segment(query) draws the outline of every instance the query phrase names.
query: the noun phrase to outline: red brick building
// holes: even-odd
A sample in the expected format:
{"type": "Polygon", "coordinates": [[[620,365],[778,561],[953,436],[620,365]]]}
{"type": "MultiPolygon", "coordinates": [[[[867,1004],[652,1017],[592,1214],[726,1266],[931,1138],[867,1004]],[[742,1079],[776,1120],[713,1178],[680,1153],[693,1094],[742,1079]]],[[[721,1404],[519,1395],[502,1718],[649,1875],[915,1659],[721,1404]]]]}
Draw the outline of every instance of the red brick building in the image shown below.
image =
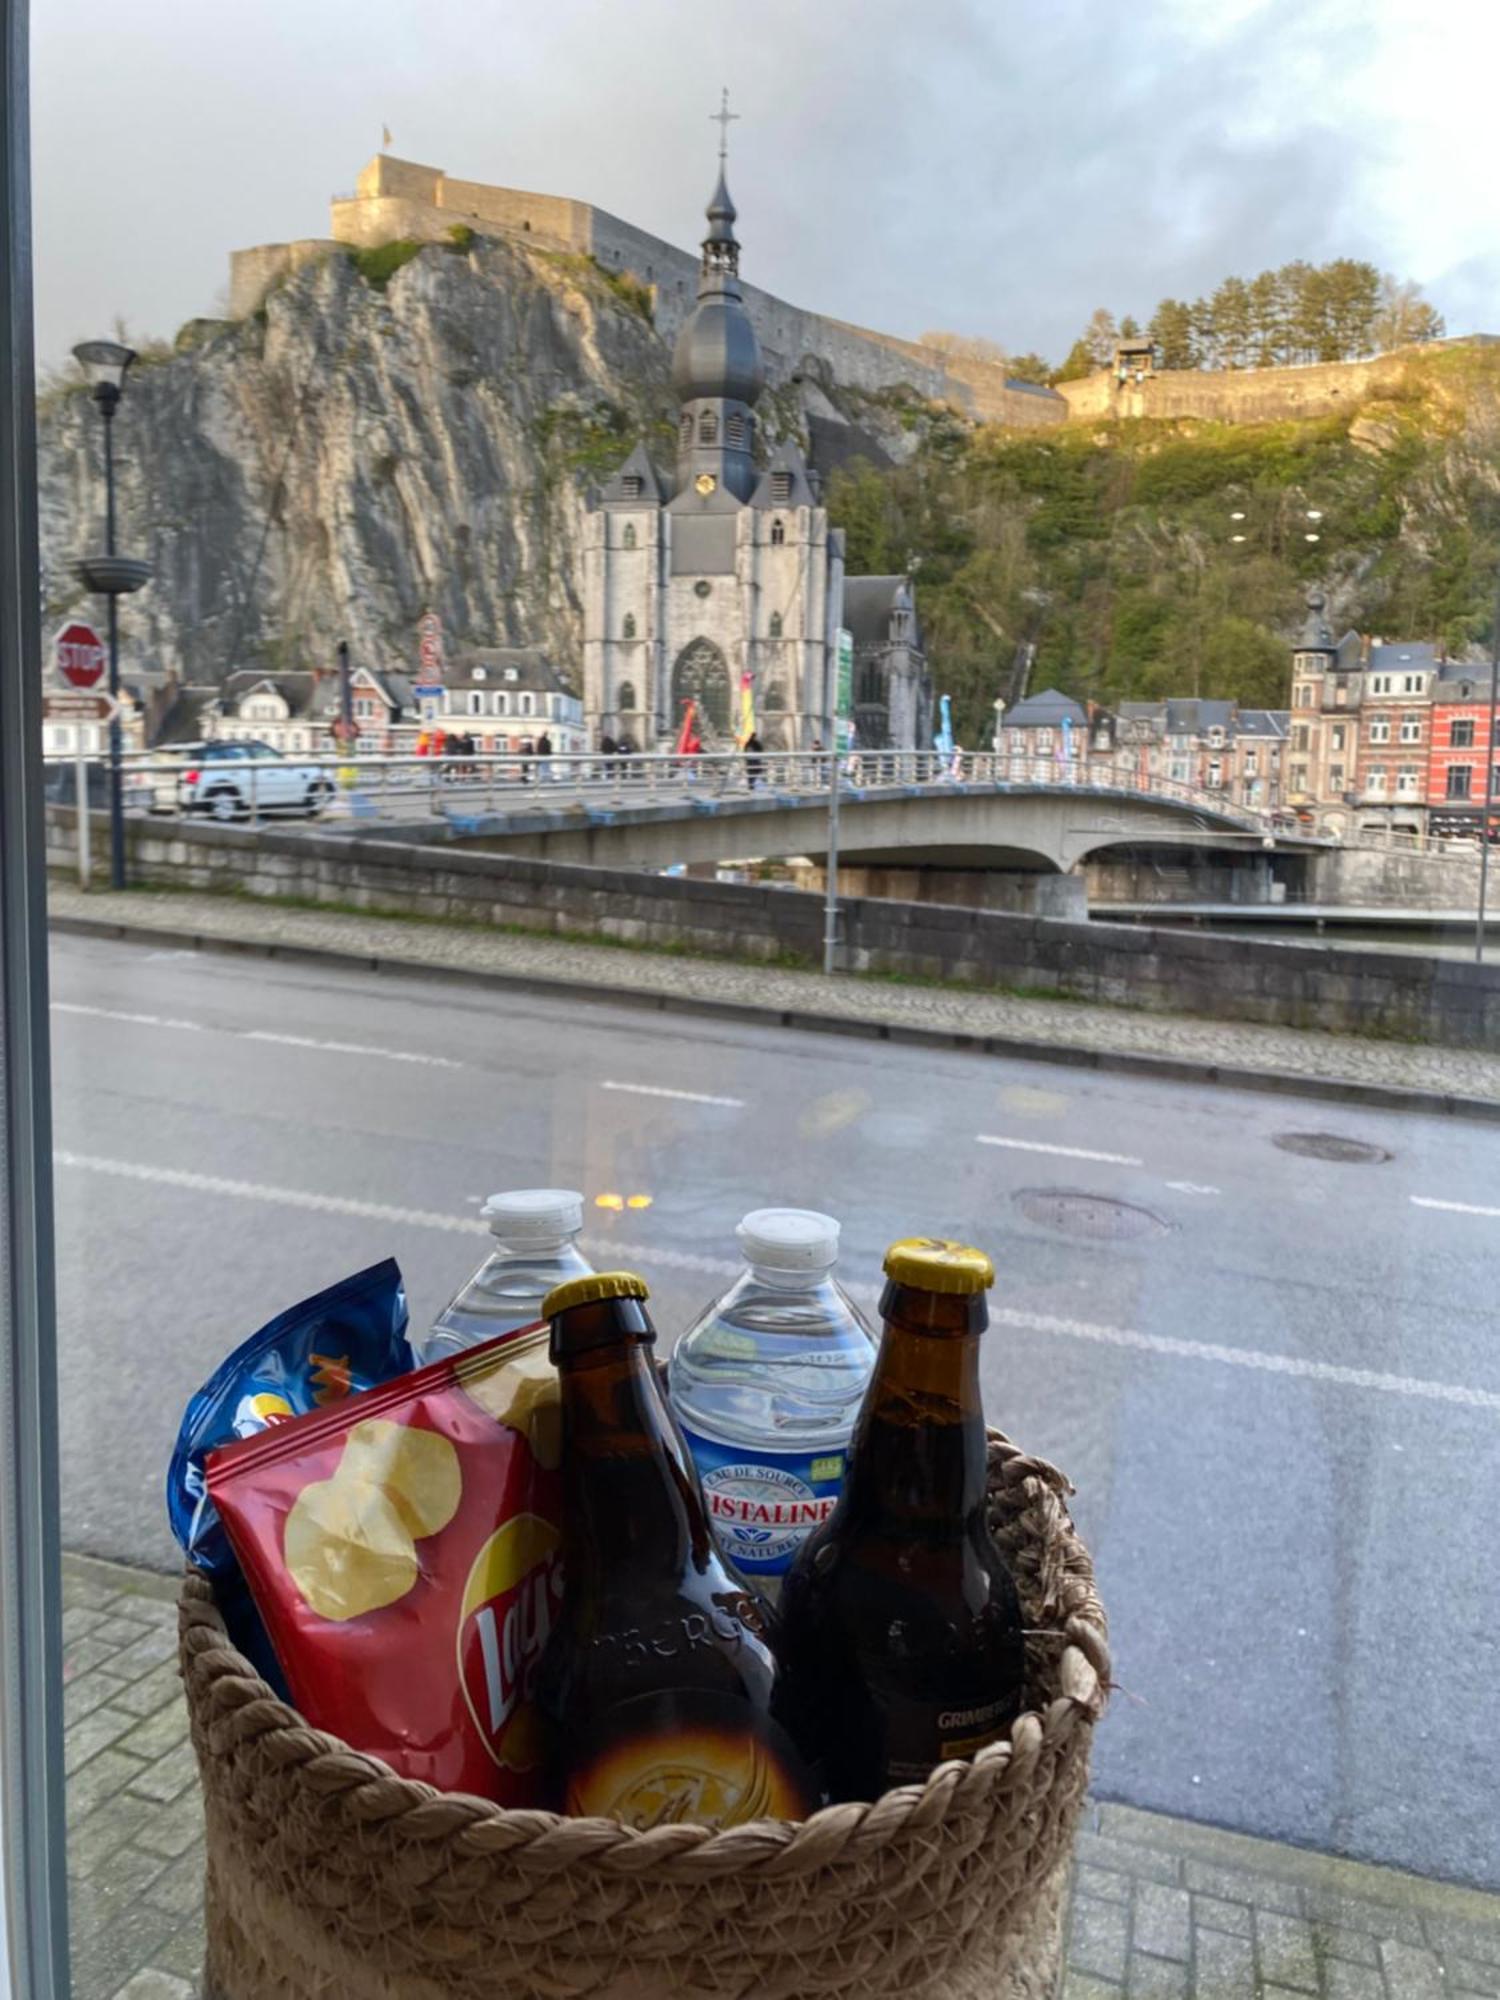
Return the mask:
{"type": "Polygon", "coordinates": [[[1489,675],[1481,664],[1448,663],[1434,682],[1430,720],[1426,788],[1429,832],[1439,836],[1477,832],[1484,803],[1487,761],[1493,765],[1491,827],[1500,822],[1500,731],[1487,759],[1486,740],[1490,733],[1489,675]]]}

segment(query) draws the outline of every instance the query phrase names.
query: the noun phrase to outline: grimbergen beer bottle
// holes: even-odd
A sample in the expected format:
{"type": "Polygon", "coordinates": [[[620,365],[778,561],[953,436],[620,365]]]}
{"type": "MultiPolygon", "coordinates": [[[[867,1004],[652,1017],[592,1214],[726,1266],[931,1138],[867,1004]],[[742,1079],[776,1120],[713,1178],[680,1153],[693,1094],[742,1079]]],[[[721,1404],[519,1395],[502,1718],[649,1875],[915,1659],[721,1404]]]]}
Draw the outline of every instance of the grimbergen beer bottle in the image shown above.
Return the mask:
{"type": "Polygon", "coordinates": [[[538,1676],[537,1702],[549,1725],[557,1802],[570,1814],[610,1816],[642,1829],[683,1821],[725,1827],[764,1817],[802,1818],[822,1801],[772,1710],[780,1676],[759,1603],[717,1550],[690,1455],[669,1409],[652,1359],[655,1332],[645,1309],[646,1285],[631,1273],[605,1273],[574,1279],[551,1292],[544,1304],[561,1396],[564,1597],[538,1676]]]}
{"type": "Polygon", "coordinates": [[[915,1238],[893,1244],[885,1258],[881,1346],[854,1435],[844,1489],[832,1516],[804,1542],[781,1591],[779,1648],[786,1678],[780,1710],[808,1757],[817,1756],[833,1800],[873,1800],[890,1787],[921,1780],[944,1759],[968,1755],[1005,1734],[1021,1706],[1024,1676],[1022,1619],[1015,1584],[986,1522],[986,1442],[979,1377],[979,1355],[994,1267],[985,1253],[947,1240],[915,1238]]]}

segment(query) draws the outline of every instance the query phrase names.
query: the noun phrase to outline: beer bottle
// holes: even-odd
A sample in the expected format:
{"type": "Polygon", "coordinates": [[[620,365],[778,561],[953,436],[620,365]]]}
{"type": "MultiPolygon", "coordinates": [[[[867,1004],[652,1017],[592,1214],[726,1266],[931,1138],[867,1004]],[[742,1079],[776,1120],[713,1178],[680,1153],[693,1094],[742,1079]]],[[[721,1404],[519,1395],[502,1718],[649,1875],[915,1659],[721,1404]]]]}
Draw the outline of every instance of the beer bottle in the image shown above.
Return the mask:
{"type": "Polygon", "coordinates": [[[544,1303],[561,1400],[564,1596],[539,1672],[536,1700],[550,1728],[555,1795],[568,1813],[611,1816],[639,1828],[689,1821],[721,1828],[764,1817],[803,1817],[822,1801],[772,1711],[779,1675],[759,1604],[717,1550],[690,1457],[666,1401],[652,1358],[655,1333],[644,1307],[647,1286],[631,1273],[603,1273],[573,1280],[552,1291],[544,1303]]]}
{"type": "Polygon", "coordinates": [[[938,1762],[972,1753],[1005,1734],[1021,1705],[1024,1677],[1022,1620],[1014,1581],[986,1523],[986,1443],[979,1377],[979,1354],[994,1266],[984,1253],[950,1241],[915,1238],[898,1242],[886,1253],[880,1350],[854,1435],[845,1486],[833,1514],[805,1542],[782,1589],[779,1643],[785,1678],[780,1712],[807,1755],[818,1756],[833,1800],[872,1800],[891,1786],[922,1780],[938,1762]]]}

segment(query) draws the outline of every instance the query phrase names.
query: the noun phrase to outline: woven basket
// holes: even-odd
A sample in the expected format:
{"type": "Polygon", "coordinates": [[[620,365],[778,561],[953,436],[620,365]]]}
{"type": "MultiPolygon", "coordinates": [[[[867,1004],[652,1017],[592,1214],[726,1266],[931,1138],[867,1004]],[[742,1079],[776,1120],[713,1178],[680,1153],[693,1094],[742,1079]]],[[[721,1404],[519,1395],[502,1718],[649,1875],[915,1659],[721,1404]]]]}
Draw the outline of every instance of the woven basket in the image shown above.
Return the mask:
{"type": "Polygon", "coordinates": [[[804,1823],[765,1821],[719,1833],[682,1825],[638,1833],[611,1821],[503,1809],[473,1797],[437,1793],[309,1727],[264,1684],[230,1643],[207,1582],[190,1573],[181,1594],[181,1661],[208,1816],[206,2000],[738,2000],[879,2000],[1041,2000],[1056,1989],[1068,1862],[1093,1731],[1110,1677],[1105,1625],[1088,1558],[1066,1512],[1064,1476],[991,1432],[989,1474],[991,1522],[1012,1563],[1028,1621],[1029,1707],[1010,1738],[870,1803],[830,1807],[804,1823]]]}

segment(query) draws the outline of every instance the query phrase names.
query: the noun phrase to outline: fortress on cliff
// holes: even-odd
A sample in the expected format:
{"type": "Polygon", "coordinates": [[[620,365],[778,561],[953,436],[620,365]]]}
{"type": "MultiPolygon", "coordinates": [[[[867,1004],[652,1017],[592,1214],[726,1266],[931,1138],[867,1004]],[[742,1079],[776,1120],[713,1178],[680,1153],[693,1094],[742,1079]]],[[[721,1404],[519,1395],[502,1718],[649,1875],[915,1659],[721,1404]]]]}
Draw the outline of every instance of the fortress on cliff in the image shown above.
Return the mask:
{"type": "MultiPolygon", "coordinates": [[[[904,387],[978,420],[1029,428],[1122,417],[1189,418],[1245,423],[1330,414],[1400,381],[1410,349],[1354,361],[1223,372],[1156,370],[1148,349],[1125,345],[1110,368],[1051,389],[1010,378],[1001,363],[962,356],[796,307],[747,282],[742,293],[772,387],[805,373],[869,392],[904,387]]],[[[329,237],[263,245],[231,254],[230,311],[238,319],[258,309],[271,289],[298,268],[349,248],[372,248],[401,240],[442,243],[461,225],[481,235],[518,238],[544,249],[591,257],[607,273],[630,276],[650,294],[655,327],[670,346],[696,302],[698,258],[588,202],[453,178],[443,170],[380,153],[361,170],[354,193],[332,198],[329,237]]]]}

